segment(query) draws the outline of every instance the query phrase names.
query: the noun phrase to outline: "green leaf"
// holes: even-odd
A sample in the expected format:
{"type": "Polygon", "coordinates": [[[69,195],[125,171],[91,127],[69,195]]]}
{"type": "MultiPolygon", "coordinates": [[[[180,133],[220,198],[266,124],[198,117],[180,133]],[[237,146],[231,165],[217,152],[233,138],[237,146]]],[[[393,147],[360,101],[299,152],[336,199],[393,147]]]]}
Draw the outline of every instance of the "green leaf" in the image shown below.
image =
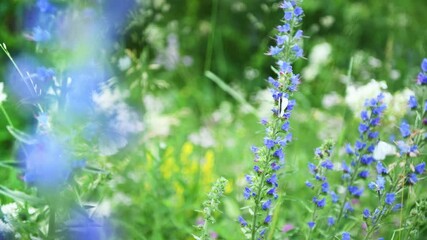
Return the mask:
{"type": "Polygon", "coordinates": [[[29,135],[11,126],[7,126],[7,129],[11,135],[12,135],[18,140],[24,143],[29,144],[36,144],[34,143],[38,142],[29,135]]]}
{"type": "Polygon", "coordinates": [[[20,202],[24,202],[28,203],[33,206],[44,205],[44,201],[41,199],[27,194],[19,191],[9,189],[9,188],[2,186],[0,186],[0,194],[2,194],[15,200],[16,201],[20,202]]]}
{"type": "Polygon", "coordinates": [[[106,171],[102,169],[92,166],[88,165],[86,165],[84,169],[85,170],[89,172],[100,174],[108,174],[108,171],[106,171]]]}
{"type": "Polygon", "coordinates": [[[10,168],[15,169],[21,169],[22,167],[19,163],[13,160],[8,160],[6,161],[0,161],[0,167],[10,168]]]}

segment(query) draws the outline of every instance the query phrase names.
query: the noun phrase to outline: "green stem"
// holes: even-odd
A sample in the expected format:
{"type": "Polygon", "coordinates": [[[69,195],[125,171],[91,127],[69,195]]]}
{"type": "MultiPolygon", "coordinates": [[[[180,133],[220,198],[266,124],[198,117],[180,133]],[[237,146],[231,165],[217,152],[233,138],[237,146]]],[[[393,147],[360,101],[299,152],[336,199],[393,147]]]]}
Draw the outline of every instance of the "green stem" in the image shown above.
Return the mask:
{"type": "Polygon", "coordinates": [[[49,224],[48,235],[48,239],[55,239],[56,223],[56,216],[55,218],[56,213],[56,209],[53,203],[51,205],[50,203],[49,218],[49,224]]]}
{"type": "Polygon", "coordinates": [[[0,108],[4,115],[8,123],[11,127],[15,127],[14,126],[9,116],[2,103],[0,103],[0,108]]]}

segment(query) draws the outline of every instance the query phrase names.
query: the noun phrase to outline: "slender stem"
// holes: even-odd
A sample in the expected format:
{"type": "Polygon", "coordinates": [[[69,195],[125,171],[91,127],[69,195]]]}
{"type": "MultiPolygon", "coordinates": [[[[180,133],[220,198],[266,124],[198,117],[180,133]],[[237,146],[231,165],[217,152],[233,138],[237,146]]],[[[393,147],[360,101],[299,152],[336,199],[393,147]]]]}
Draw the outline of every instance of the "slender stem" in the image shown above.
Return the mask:
{"type": "Polygon", "coordinates": [[[48,239],[55,239],[56,223],[56,219],[55,217],[56,213],[56,209],[53,202],[52,204],[51,202],[50,206],[49,215],[49,224],[48,235],[48,239]]]}
{"type": "Polygon", "coordinates": [[[8,123],[11,127],[15,127],[14,126],[9,116],[2,103],[0,103],[0,108],[6,119],[8,123]]]}
{"type": "Polygon", "coordinates": [[[212,59],[213,45],[215,37],[215,32],[217,19],[218,5],[218,0],[213,0],[212,3],[213,5],[211,15],[211,34],[208,40],[208,42],[206,52],[206,56],[204,70],[206,71],[210,70],[211,63],[212,59]]]}

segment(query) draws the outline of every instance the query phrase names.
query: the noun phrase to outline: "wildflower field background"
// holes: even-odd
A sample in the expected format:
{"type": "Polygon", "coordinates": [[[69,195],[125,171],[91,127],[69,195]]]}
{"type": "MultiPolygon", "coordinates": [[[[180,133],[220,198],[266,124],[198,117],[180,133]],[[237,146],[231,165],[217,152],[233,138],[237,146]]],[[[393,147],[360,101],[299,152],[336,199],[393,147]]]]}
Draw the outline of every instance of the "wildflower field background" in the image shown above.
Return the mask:
{"type": "Polygon", "coordinates": [[[236,0],[1,0],[0,6],[0,122],[0,235],[1,239],[331,239],[427,239],[427,201],[425,174],[427,131],[427,43],[426,19],[427,3],[423,0],[379,0],[375,1],[329,0],[322,1],[236,0]],[[287,133],[271,139],[275,126],[287,133]],[[284,83],[290,85],[283,94],[279,91],[284,83]],[[281,30],[289,22],[292,30],[281,30]]]}

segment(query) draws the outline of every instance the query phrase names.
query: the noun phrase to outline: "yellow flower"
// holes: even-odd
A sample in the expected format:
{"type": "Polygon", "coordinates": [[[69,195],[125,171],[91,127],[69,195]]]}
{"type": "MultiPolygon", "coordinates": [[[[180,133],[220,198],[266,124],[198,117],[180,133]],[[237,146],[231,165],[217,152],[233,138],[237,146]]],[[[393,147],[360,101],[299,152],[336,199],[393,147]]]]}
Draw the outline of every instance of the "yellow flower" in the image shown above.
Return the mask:
{"type": "Polygon", "coordinates": [[[168,148],[164,156],[165,160],[163,163],[160,167],[160,171],[165,179],[170,179],[173,174],[179,171],[179,167],[177,165],[173,156],[173,152],[174,152],[172,148],[168,148]]]}

